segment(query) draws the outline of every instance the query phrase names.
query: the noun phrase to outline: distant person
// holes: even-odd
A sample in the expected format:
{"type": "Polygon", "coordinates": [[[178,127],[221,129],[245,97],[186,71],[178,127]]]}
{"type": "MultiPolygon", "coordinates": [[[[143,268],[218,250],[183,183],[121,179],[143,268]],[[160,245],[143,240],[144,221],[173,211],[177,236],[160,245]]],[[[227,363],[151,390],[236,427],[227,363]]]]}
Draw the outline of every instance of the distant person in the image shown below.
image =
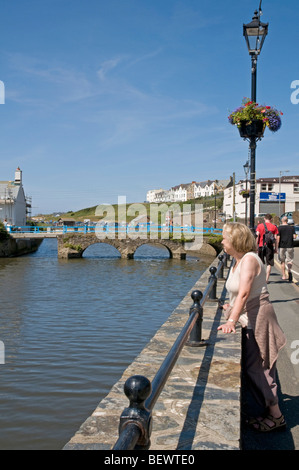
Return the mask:
{"type": "Polygon", "coordinates": [[[294,240],[296,237],[295,229],[294,226],[288,225],[288,219],[285,215],[281,220],[282,224],[278,228],[278,234],[277,238],[278,244],[278,258],[281,264],[282,276],[282,280],[289,280],[291,283],[293,278],[291,271],[294,257],[294,240]],[[286,264],[287,262],[288,275],[288,279],[286,276],[286,264]]]}
{"type": "Polygon", "coordinates": [[[272,218],[271,214],[266,214],[264,218],[264,222],[257,225],[256,231],[258,247],[258,254],[263,263],[266,264],[266,280],[268,284],[271,271],[272,266],[274,266],[274,255],[277,251],[277,241],[278,229],[276,225],[272,224],[272,218]]]}
{"type": "Polygon", "coordinates": [[[6,218],[3,223],[5,228],[7,232],[10,232],[11,226],[8,222],[6,218]]]}

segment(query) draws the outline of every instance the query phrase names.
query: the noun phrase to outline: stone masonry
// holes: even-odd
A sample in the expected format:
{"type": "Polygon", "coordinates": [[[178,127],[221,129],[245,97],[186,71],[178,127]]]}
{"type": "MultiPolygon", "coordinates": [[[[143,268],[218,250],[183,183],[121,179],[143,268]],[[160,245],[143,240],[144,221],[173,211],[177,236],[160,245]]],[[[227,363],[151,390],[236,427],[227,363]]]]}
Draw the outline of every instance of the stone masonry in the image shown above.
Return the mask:
{"type": "MultiPolygon", "coordinates": [[[[65,234],[57,235],[58,243],[58,258],[80,258],[85,250],[89,246],[96,243],[106,243],[112,245],[119,251],[122,258],[129,259],[133,258],[137,248],[145,244],[158,245],[166,247],[171,258],[176,259],[185,259],[188,252],[180,241],[175,241],[167,239],[160,239],[130,238],[112,238],[107,236],[106,238],[98,238],[94,233],[88,234],[73,233],[69,234],[65,234]]],[[[203,246],[201,251],[205,254],[216,255],[215,249],[204,241],[203,246]]]]}

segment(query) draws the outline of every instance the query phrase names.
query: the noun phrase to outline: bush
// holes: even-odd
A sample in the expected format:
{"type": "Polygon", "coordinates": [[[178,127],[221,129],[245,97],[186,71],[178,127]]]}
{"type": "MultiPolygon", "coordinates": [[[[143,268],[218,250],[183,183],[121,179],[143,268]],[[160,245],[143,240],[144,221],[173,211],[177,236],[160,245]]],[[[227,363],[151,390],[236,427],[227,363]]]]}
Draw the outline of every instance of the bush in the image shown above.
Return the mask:
{"type": "Polygon", "coordinates": [[[6,240],[10,238],[9,234],[8,233],[5,228],[4,224],[0,221],[0,240],[6,240]]]}

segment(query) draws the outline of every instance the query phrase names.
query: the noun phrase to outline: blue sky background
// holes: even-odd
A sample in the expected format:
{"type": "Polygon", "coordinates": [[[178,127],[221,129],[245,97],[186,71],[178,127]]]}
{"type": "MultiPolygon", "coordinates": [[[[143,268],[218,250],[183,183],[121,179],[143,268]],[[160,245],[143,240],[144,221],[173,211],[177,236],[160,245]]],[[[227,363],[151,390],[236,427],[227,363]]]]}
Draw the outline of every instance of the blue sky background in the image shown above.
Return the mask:
{"type": "MultiPolygon", "coordinates": [[[[103,203],[116,203],[119,195],[125,195],[128,202],[144,202],[148,189],[169,188],[177,184],[210,179],[227,179],[235,172],[237,180],[244,177],[243,166],[248,158],[248,143],[240,138],[237,129],[228,123],[227,117],[251,91],[251,64],[242,30],[243,24],[250,22],[259,0],[68,0],[1,0],[1,56],[0,79],[5,83],[5,104],[1,106],[0,180],[13,179],[16,167],[21,166],[26,194],[33,197],[33,213],[74,210],[103,203]]],[[[299,28],[298,0],[262,0],[262,21],[269,22],[269,33],[258,61],[257,82],[257,102],[275,106],[284,113],[282,129],[274,135],[266,130],[264,139],[257,144],[257,177],[277,176],[284,169],[298,175],[298,140],[299,106],[291,103],[291,82],[299,79],[299,62],[298,58],[299,28]]]]}

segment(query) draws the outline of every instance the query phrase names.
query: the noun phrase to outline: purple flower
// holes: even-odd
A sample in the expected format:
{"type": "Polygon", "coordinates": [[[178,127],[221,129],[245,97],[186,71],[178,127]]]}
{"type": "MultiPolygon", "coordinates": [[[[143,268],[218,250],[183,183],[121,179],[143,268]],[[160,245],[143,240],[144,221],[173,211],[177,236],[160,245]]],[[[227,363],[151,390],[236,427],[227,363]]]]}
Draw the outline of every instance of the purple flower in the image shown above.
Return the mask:
{"type": "Polygon", "coordinates": [[[277,110],[275,109],[267,109],[265,113],[266,118],[267,116],[268,122],[268,126],[270,131],[275,132],[279,130],[282,124],[280,116],[277,110]]]}

